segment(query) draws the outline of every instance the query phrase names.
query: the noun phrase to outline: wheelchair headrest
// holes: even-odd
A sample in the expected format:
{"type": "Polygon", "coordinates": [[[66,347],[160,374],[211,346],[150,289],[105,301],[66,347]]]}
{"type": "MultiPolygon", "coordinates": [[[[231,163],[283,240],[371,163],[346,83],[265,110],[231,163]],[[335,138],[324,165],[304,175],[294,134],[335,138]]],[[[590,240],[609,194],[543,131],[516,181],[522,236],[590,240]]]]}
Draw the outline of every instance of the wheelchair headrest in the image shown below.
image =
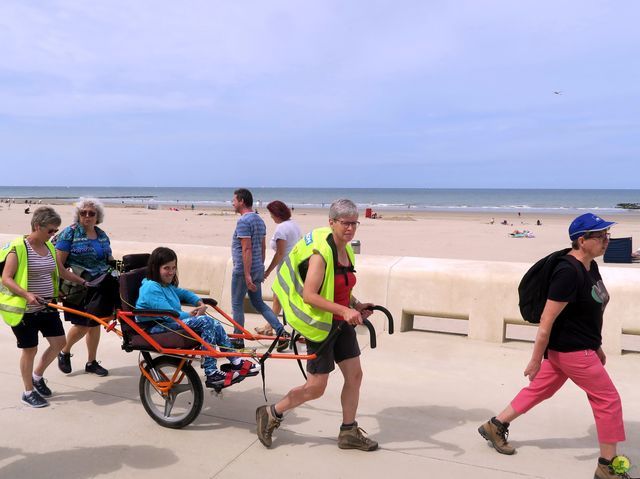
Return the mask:
{"type": "Polygon", "coordinates": [[[135,307],[136,302],[138,298],[140,288],[142,281],[147,276],[147,266],[138,268],[120,275],[120,283],[119,287],[120,291],[120,295],[122,302],[122,310],[127,311],[132,311],[135,307]]]}
{"type": "Polygon", "coordinates": [[[128,272],[140,268],[147,266],[150,255],[149,253],[139,253],[135,254],[128,254],[123,256],[122,261],[122,272],[128,272]]]}

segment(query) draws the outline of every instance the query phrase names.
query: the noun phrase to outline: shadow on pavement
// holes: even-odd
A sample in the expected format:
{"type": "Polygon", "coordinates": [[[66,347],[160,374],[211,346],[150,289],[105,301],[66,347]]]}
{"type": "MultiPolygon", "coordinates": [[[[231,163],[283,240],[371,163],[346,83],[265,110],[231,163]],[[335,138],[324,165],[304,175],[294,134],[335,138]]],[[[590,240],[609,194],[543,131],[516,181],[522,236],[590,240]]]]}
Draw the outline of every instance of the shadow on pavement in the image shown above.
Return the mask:
{"type": "Polygon", "coordinates": [[[164,467],[177,462],[178,458],[172,450],[147,446],[131,446],[125,444],[118,446],[92,447],[82,447],[69,450],[59,450],[43,453],[31,453],[16,449],[0,448],[0,457],[9,458],[15,456],[21,457],[0,469],[0,479],[8,479],[23,478],[36,479],[56,477],[63,477],[67,479],[83,479],[113,472],[118,470],[125,466],[135,469],[148,470],[164,467]]]}

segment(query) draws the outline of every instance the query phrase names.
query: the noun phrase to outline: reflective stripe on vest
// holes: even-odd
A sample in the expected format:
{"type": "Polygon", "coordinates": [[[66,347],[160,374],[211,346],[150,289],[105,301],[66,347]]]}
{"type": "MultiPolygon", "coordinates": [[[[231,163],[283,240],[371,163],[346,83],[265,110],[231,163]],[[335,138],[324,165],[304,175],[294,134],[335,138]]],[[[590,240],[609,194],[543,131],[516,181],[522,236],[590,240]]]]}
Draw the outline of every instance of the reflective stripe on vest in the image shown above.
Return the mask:
{"type": "MultiPolygon", "coordinates": [[[[15,326],[20,323],[26,310],[27,300],[23,297],[15,294],[6,287],[0,283],[0,314],[5,322],[11,326],[15,326]]],[[[12,241],[7,247],[0,250],[0,261],[5,261],[7,256],[12,251],[16,252],[18,262],[18,266],[13,278],[17,285],[24,290],[28,290],[28,261],[27,250],[24,242],[26,237],[19,237],[12,241]]],[[[58,272],[56,263],[56,267],[52,275],[52,279],[54,286],[54,296],[58,295],[58,272]]],[[[54,246],[47,240],[46,245],[55,261],[56,256],[54,246]]]]}
{"type": "MultiPolygon", "coordinates": [[[[316,308],[304,302],[303,297],[304,284],[299,270],[301,264],[315,254],[321,255],[326,265],[324,278],[319,293],[324,298],[332,302],[334,298],[334,253],[327,240],[332,233],[331,228],[327,227],[314,230],[303,237],[294,247],[277,270],[277,275],[272,288],[281,303],[287,322],[297,331],[306,338],[314,342],[321,342],[327,337],[331,329],[333,318],[332,313],[316,308]]],[[[350,245],[347,245],[347,251],[350,261],[354,265],[354,256],[350,245]]]]}

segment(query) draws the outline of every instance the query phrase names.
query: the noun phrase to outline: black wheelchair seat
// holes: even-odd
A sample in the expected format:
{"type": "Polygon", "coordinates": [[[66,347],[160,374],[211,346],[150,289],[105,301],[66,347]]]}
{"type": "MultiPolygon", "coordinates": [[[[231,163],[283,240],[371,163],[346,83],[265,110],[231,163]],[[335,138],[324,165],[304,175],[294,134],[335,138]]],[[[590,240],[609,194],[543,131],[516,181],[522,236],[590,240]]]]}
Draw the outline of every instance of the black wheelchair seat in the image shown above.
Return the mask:
{"type": "MultiPolygon", "coordinates": [[[[142,281],[147,276],[147,267],[145,266],[124,273],[120,275],[120,295],[122,303],[122,311],[135,312],[135,304],[138,298],[139,291],[142,281]]],[[[187,349],[193,349],[199,347],[200,343],[196,340],[190,337],[186,331],[179,329],[178,330],[159,333],[149,334],[162,348],[187,349]]],[[[147,351],[156,351],[156,348],[134,329],[125,321],[125,320],[119,319],[123,337],[123,343],[122,348],[126,351],[140,350],[147,351]]],[[[142,323],[138,323],[142,329],[147,329],[142,323]]],[[[157,314],[163,316],[166,314],[157,314]]]]}

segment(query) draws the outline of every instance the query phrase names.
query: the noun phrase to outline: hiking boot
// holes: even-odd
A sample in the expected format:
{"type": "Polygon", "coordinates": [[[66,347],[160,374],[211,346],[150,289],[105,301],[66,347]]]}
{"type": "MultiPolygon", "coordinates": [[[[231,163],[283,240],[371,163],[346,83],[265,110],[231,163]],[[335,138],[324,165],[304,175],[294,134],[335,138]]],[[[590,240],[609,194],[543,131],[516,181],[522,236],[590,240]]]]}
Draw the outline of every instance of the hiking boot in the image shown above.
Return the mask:
{"type": "MultiPolygon", "coordinates": [[[[594,475],[594,479],[614,479],[618,478],[627,479],[635,479],[630,477],[624,469],[628,470],[630,468],[622,466],[620,472],[616,473],[612,464],[616,459],[615,457],[610,464],[602,464],[599,462],[595,471],[594,475]]],[[[623,456],[616,456],[625,460],[628,467],[629,465],[628,459],[623,456]]]]}
{"type": "Polygon", "coordinates": [[[365,431],[358,426],[357,422],[354,422],[353,425],[347,427],[343,426],[340,429],[338,440],[338,447],[341,449],[356,449],[364,451],[372,451],[378,449],[378,443],[368,438],[364,435],[365,431]]]}
{"type": "Polygon", "coordinates": [[[257,408],[256,411],[257,435],[261,443],[268,448],[272,446],[272,432],[279,427],[283,419],[275,416],[272,411],[272,406],[265,405],[257,408]]]}
{"type": "Polygon", "coordinates": [[[91,362],[86,364],[85,368],[85,372],[90,373],[96,374],[97,375],[103,377],[108,375],[108,370],[104,368],[100,365],[98,361],[95,360],[91,362]]]}
{"type": "Polygon", "coordinates": [[[276,349],[278,352],[282,352],[286,350],[290,347],[291,335],[287,332],[286,331],[281,334],[277,344],[276,349]]]}
{"type": "Polygon", "coordinates": [[[68,374],[72,372],[72,368],[70,359],[73,354],[61,352],[58,355],[58,367],[62,373],[68,374]]]}
{"type": "Polygon", "coordinates": [[[502,423],[494,417],[493,418],[478,428],[478,431],[482,437],[489,441],[496,451],[502,454],[511,455],[515,453],[515,449],[507,441],[509,423],[502,423]]]}
{"type": "Polygon", "coordinates": [[[26,392],[23,392],[21,399],[21,402],[26,405],[35,408],[40,408],[45,407],[50,405],[38,392],[34,390],[28,396],[26,392]]]}
{"type": "Polygon", "coordinates": [[[52,391],[48,387],[45,382],[44,378],[40,378],[40,379],[36,381],[36,380],[32,378],[32,383],[35,389],[39,394],[40,396],[45,397],[51,397],[52,395],[52,391]]]}

